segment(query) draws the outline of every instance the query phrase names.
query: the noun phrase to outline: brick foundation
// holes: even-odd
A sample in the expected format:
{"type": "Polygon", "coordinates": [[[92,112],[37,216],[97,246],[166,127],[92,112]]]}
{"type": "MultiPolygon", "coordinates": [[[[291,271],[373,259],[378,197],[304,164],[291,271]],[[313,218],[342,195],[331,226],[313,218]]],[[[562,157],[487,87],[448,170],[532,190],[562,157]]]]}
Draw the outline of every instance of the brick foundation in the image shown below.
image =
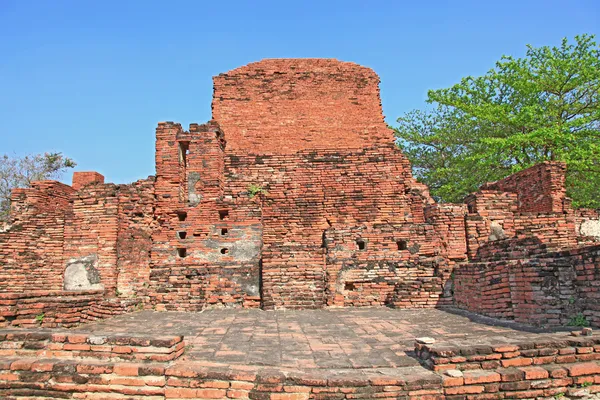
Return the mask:
{"type": "Polygon", "coordinates": [[[416,344],[415,352],[426,368],[418,366],[392,369],[304,370],[275,369],[268,367],[206,363],[184,360],[185,340],[181,337],[94,336],[90,334],[69,332],[39,333],[27,331],[8,331],[0,334],[0,352],[7,355],[0,359],[0,394],[4,399],[45,398],[91,399],[183,399],[187,398],[244,399],[354,399],[358,398],[449,399],[501,399],[547,398],[563,394],[600,393],[600,338],[596,336],[574,338],[563,334],[555,334],[513,344],[501,338],[476,345],[444,343],[431,345],[416,344]]]}
{"type": "Polygon", "coordinates": [[[576,337],[555,334],[551,336],[537,338],[533,341],[524,340],[517,343],[503,342],[500,338],[495,342],[485,342],[473,345],[445,343],[432,345],[415,343],[415,352],[425,366],[439,373],[442,377],[443,394],[448,398],[461,395],[469,395],[472,399],[537,398],[546,398],[562,394],[575,395],[585,387],[587,393],[600,393],[600,336],[576,337]]]}

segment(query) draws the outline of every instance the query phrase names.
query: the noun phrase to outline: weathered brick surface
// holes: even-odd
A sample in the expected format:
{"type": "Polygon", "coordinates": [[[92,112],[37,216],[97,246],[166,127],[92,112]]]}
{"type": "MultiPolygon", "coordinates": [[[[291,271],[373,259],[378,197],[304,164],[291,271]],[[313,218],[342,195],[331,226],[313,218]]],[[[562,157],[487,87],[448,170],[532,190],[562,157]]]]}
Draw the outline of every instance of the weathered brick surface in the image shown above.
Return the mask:
{"type": "Polygon", "coordinates": [[[141,305],[141,300],[136,298],[128,299],[106,298],[103,290],[77,291],[44,291],[34,290],[20,293],[0,293],[0,327],[10,326],[25,327],[72,327],[84,322],[110,317],[135,310],[141,305]]]}
{"type": "Polygon", "coordinates": [[[513,193],[517,194],[517,208],[520,213],[548,213],[561,212],[565,211],[566,188],[565,186],[566,164],[557,162],[543,162],[531,168],[521,171],[506,178],[495,182],[484,185],[481,189],[513,193]]]}
{"type": "Polygon", "coordinates": [[[177,124],[161,122],[157,130],[156,215],[161,228],[154,231],[150,281],[150,300],[158,309],[194,310],[213,304],[295,308],[314,308],[329,305],[382,305],[431,307],[450,302],[450,296],[445,287],[455,260],[465,260],[465,244],[459,237],[448,247],[443,239],[450,232],[464,232],[462,207],[442,207],[434,204],[424,187],[413,180],[407,159],[393,146],[393,135],[382,119],[376,74],[362,66],[330,60],[267,60],[216,77],[212,116],[219,122],[191,126],[188,133],[177,124]],[[253,197],[248,190],[253,186],[261,190],[253,197]]]}
{"type": "Polygon", "coordinates": [[[596,283],[600,280],[600,246],[595,246],[543,254],[522,259],[506,259],[484,262],[474,262],[462,265],[455,269],[454,296],[457,305],[475,312],[499,318],[514,319],[520,322],[542,325],[567,325],[575,315],[582,314],[594,326],[600,326],[600,291],[596,283]]]}
{"type": "Polygon", "coordinates": [[[482,393],[482,398],[513,398],[517,399],[550,397],[567,394],[572,395],[583,381],[591,385],[587,393],[600,393],[600,386],[592,384],[600,379],[600,353],[587,353],[566,358],[559,355],[563,352],[579,354],[579,349],[586,349],[600,342],[600,336],[579,338],[564,336],[540,337],[534,341],[521,341],[517,344],[496,344],[488,341],[475,345],[448,343],[430,345],[415,343],[415,354],[422,360],[422,364],[442,375],[445,399],[452,395],[482,393]]]}
{"type": "Polygon", "coordinates": [[[100,183],[100,184],[104,183],[104,176],[96,172],[90,171],[92,172],[73,172],[72,185],[73,189],[78,190],[87,185],[93,183],[100,183]]]}
{"type": "Polygon", "coordinates": [[[358,149],[391,144],[394,140],[392,131],[388,129],[383,118],[379,92],[379,79],[373,70],[356,64],[329,59],[271,59],[249,64],[218,76],[214,78],[213,117],[221,126],[226,135],[228,146],[234,154],[293,154],[300,150],[327,149],[358,149]]]}
{"type": "Polygon", "coordinates": [[[11,198],[11,214],[10,229],[0,234],[0,291],[5,292],[9,291],[20,292],[37,289],[52,290],[62,290],[62,278],[63,260],[63,250],[65,238],[65,231],[64,226],[67,213],[70,209],[71,195],[75,192],[71,187],[55,181],[33,182],[31,189],[14,189],[11,198]]]}
{"type": "MultiPolygon", "coordinates": [[[[436,371],[443,371],[451,369],[466,371],[479,371],[484,370],[499,371],[503,381],[517,381],[523,379],[540,379],[540,374],[546,379],[549,374],[553,377],[559,378],[567,376],[560,373],[561,369],[555,366],[563,364],[583,365],[580,369],[590,365],[598,365],[592,361],[600,360],[600,348],[593,347],[600,343],[600,335],[574,337],[564,334],[542,335],[534,339],[513,340],[505,343],[501,340],[491,338],[482,340],[476,345],[471,345],[464,343],[443,342],[430,345],[426,344],[415,343],[415,354],[422,360],[422,364],[436,371]],[[565,353],[572,356],[564,357],[565,353]]],[[[467,375],[465,371],[465,384],[467,375]]]]}
{"type": "Polygon", "coordinates": [[[463,308],[486,315],[540,325],[565,325],[580,313],[593,325],[598,326],[600,321],[598,308],[600,292],[597,283],[600,278],[600,266],[598,237],[581,237],[581,225],[587,221],[597,221],[597,210],[572,210],[564,189],[565,165],[560,163],[542,163],[497,182],[484,185],[481,190],[467,197],[468,214],[465,221],[469,262],[459,264],[454,270],[454,303],[463,308]]]}
{"type": "Polygon", "coordinates": [[[421,399],[458,399],[468,395],[474,399],[505,399],[547,398],[563,393],[574,393],[577,385],[588,381],[587,393],[596,393],[600,391],[598,367],[598,363],[592,363],[561,366],[562,370],[572,375],[565,378],[544,377],[543,367],[534,372],[528,367],[514,369],[521,374],[518,381],[503,381],[505,370],[491,371],[466,371],[463,378],[454,378],[450,381],[444,373],[437,374],[423,369],[404,369],[402,374],[386,377],[379,371],[310,371],[278,373],[264,368],[228,368],[190,363],[167,366],[161,363],[143,364],[112,362],[98,363],[86,360],[26,359],[16,360],[7,359],[6,363],[0,364],[0,394],[4,398],[69,398],[92,399],[229,399],[354,399],[397,398],[414,400],[421,399]]]}
{"type": "Polygon", "coordinates": [[[178,358],[184,353],[185,343],[181,336],[98,335],[93,333],[73,333],[73,331],[43,331],[36,333],[20,330],[3,330],[0,339],[0,357],[26,359],[39,357],[61,359],[74,359],[125,360],[159,362],[167,362],[178,358]]]}
{"type": "Polygon", "coordinates": [[[71,187],[52,181],[34,183],[33,188],[14,190],[11,226],[0,234],[0,291],[9,295],[0,306],[0,325],[34,326],[43,315],[42,326],[66,326],[131,310],[135,307],[188,311],[214,307],[309,308],[344,306],[436,307],[453,303],[489,315],[536,323],[563,324],[580,311],[593,324],[598,326],[598,264],[594,221],[600,220],[597,210],[573,211],[565,194],[565,164],[546,162],[484,186],[466,199],[464,205],[435,203],[424,186],[414,180],[408,160],[395,146],[393,133],[383,121],[377,76],[370,68],[331,59],[279,59],[256,62],[214,77],[213,120],[203,125],[192,124],[187,132],[174,122],[160,122],[156,130],[156,176],[127,185],[108,184],[97,172],[76,172],[71,187]],[[25,295],[35,288],[44,295],[25,295]]]}

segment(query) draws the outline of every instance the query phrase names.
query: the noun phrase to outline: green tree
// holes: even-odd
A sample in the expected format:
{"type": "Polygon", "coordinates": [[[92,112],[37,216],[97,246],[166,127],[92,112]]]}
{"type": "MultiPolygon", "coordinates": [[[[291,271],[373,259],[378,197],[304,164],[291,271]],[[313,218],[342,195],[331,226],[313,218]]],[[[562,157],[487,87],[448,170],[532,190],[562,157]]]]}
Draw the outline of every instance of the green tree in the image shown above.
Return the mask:
{"type": "Polygon", "coordinates": [[[568,167],[567,180],[567,192],[577,207],[600,207],[600,76],[600,49],[591,35],[575,36],[575,43],[571,45],[565,37],[559,47],[528,47],[525,58],[502,57],[493,69],[481,77],[466,77],[450,88],[428,91],[428,102],[434,106],[426,111],[414,110],[398,119],[399,126],[395,129],[399,145],[413,164],[415,176],[430,187],[432,195],[440,201],[459,202],[467,194],[476,190],[483,183],[496,180],[540,162],[548,160],[565,161],[568,167]]]}
{"type": "Polygon", "coordinates": [[[32,182],[42,180],[55,179],[59,179],[68,168],[72,168],[76,166],[75,162],[59,153],[44,153],[46,154],[29,155],[22,157],[11,157],[7,155],[0,156],[0,221],[7,221],[9,216],[10,206],[10,196],[12,189],[30,187],[32,182]]]}

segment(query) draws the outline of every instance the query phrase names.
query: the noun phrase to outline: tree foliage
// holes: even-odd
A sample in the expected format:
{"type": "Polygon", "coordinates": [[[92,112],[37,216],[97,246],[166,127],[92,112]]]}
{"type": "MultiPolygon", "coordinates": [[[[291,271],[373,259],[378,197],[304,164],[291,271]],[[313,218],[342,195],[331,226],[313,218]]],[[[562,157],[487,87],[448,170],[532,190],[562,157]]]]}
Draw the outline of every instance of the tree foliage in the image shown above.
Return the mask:
{"type": "Polygon", "coordinates": [[[42,180],[55,179],[59,179],[68,168],[72,168],[76,166],[75,162],[59,153],[44,153],[46,154],[29,155],[22,157],[11,157],[7,155],[0,156],[0,221],[7,221],[10,209],[10,196],[12,189],[30,187],[32,182],[42,180]]]}
{"type": "Polygon", "coordinates": [[[428,102],[434,106],[426,111],[414,110],[398,119],[399,126],[395,129],[399,144],[413,164],[415,176],[430,186],[431,192],[438,200],[456,202],[485,182],[496,180],[540,162],[548,160],[565,161],[568,167],[567,189],[576,206],[600,207],[600,76],[600,49],[591,35],[576,36],[574,45],[565,38],[559,47],[528,47],[525,58],[502,57],[490,71],[481,77],[466,77],[450,88],[428,91],[428,102]]]}

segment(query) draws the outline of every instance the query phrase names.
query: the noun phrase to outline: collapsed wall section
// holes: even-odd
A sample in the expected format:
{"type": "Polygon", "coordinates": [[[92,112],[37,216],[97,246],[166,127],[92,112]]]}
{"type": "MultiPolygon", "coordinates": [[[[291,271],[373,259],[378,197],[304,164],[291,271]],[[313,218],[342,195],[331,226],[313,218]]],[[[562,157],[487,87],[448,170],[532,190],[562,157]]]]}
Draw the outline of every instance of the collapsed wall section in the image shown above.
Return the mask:
{"type": "Polygon", "coordinates": [[[13,190],[11,198],[11,219],[9,227],[4,232],[0,232],[0,292],[20,292],[33,289],[56,290],[62,289],[63,261],[63,250],[65,238],[65,221],[71,208],[70,197],[74,191],[70,186],[54,181],[44,181],[42,182],[33,182],[30,188],[13,190]]]}
{"type": "MultiPolygon", "coordinates": [[[[501,244],[498,248],[494,243],[507,239],[516,239],[535,238],[545,247],[557,250],[575,247],[578,243],[578,236],[576,232],[576,219],[566,195],[565,186],[566,167],[564,163],[554,162],[544,162],[493,183],[484,184],[478,192],[470,195],[465,199],[468,209],[466,220],[466,234],[469,258],[484,260],[495,255],[502,256],[507,247],[501,244]]],[[[541,247],[534,244],[532,250],[541,247]]]]}
{"type": "Polygon", "coordinates": [[[598,236],[593,235],[597,220],[598,212],[594,210],[571,210],[569,199],[565,195],[566,166],[562,163],[545,162],[522,171],[497,182],[484,185],[481,190],[465,198],[468,210],[465,222],[469,262],[460,264],[454,271],[454,297],[456,305],[474,312],[495,317],[542,325],[563,325],[574,322],[577,317],[580,323],[599,325],[598,308],[600,292],[597,287],[600,260],[598,256],[598,236]]]}
{"type": "Polygon", "coordinates": [[[154,194],[153,179],[139,181],[130,185],[104,184],[102,175],[94,172],[75,172],[73,185],[78,189],[53,181],[34,182],[31,188],[14,190],[12,198],[12,219],[9,229],[0,233],[0,317],[0,325],[29,326],[72,326],[85,321],[101,318],[129,311],[141,301],[137,296],[143,295],[148,279],[149,252],[148,231],[152,229],[154,194]]]}

